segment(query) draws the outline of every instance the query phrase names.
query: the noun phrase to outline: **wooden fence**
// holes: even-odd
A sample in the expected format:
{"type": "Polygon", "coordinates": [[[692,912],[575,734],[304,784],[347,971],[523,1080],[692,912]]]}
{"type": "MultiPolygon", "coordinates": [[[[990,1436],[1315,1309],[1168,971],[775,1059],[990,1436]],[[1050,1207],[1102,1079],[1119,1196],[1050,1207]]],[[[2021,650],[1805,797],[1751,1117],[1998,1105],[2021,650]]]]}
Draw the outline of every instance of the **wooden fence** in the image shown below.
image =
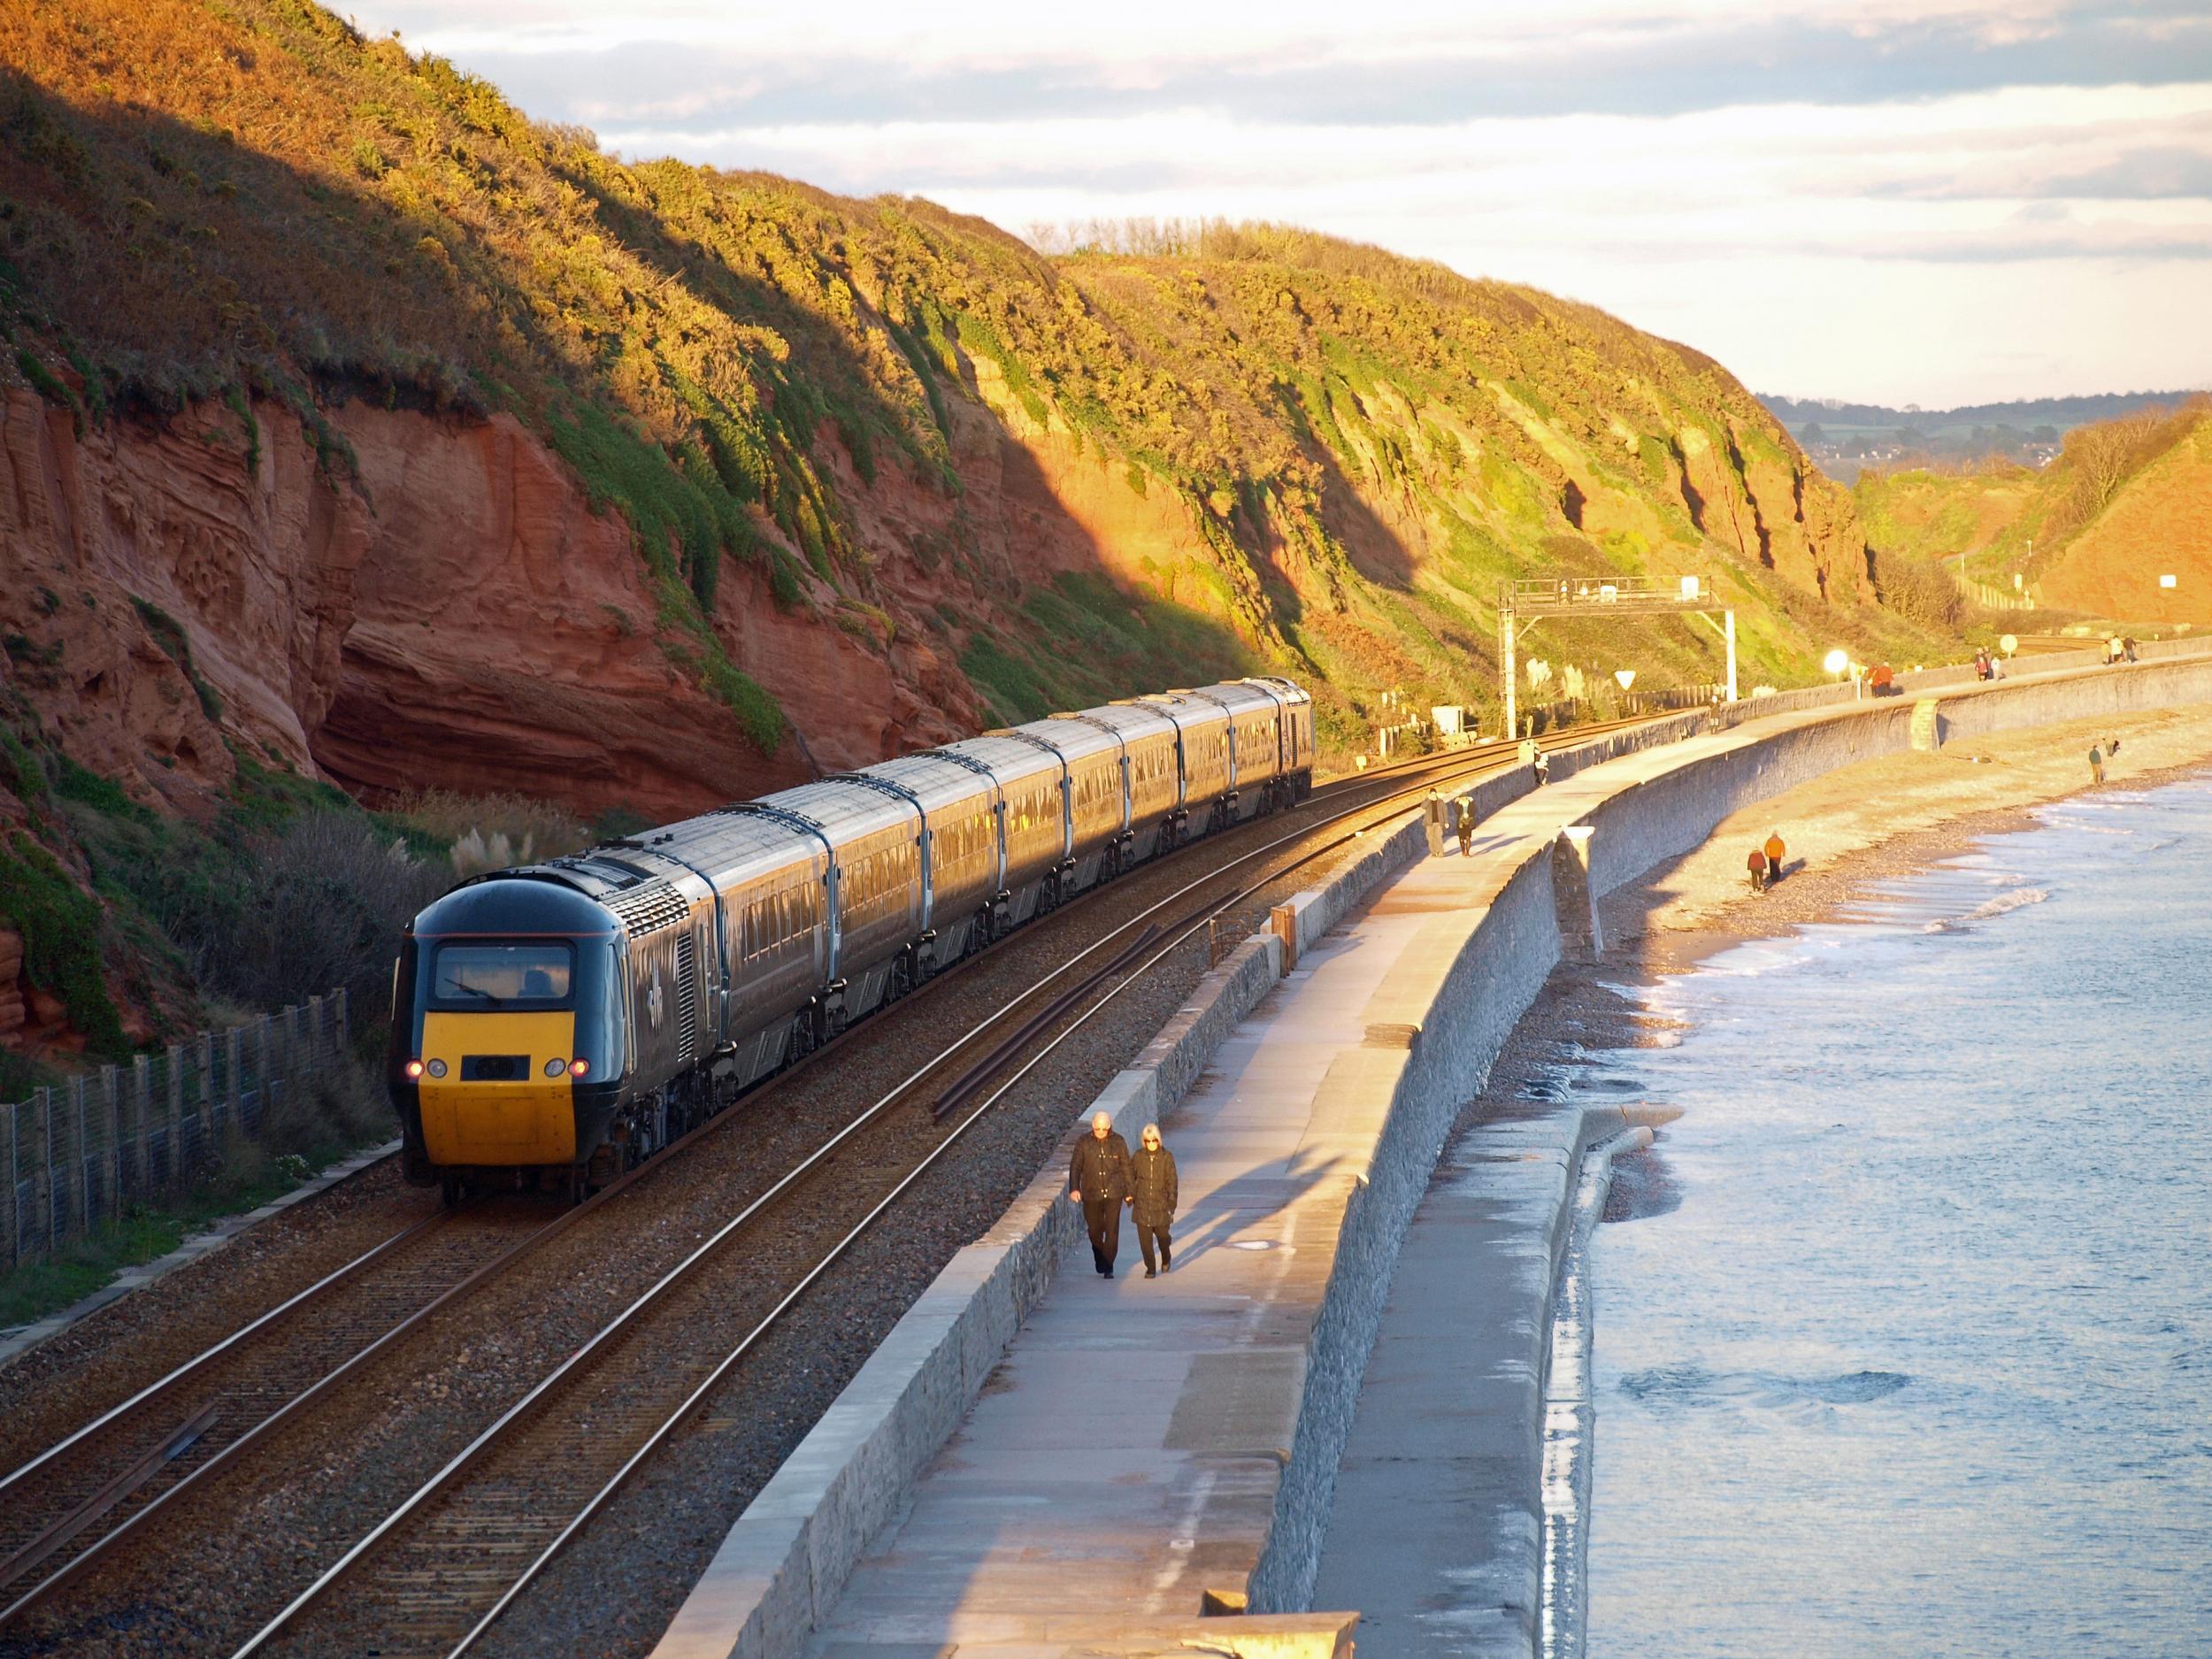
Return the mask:
{"type": "Polygon", "coordinates": [[[346,993],[342,989],[223,1033],[205,1033],[160,1055],[138,1055],[128,1066],[108,1065],[59,1087],[37,1089],[29,1100],[0,1106],[0,1133],[6,1179],[0,1188],[0,1267],[50,1258],[59,1246],[121,1216],[135,1202],[185,1189],[214,1164],[229,1136],[257,1137],[284,1093],[346,1056],[349,1039],[346,993]]]}

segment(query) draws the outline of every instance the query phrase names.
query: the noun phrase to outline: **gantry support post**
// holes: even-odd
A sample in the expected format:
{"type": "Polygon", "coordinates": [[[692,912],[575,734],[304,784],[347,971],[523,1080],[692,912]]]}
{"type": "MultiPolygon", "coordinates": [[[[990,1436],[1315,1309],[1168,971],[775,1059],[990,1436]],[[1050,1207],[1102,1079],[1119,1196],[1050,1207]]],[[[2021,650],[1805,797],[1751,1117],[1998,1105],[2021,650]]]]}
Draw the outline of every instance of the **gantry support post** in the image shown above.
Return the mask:
{"type": "Polygon", "coordinates": [[[1509,598],[1501,602],[1499,615],[1505,726],[1504,737],[1510,741],[1518,736],[1517,713],[1517,671],[1516,658],[1518,629],[1516,611],[1509,598]]]}

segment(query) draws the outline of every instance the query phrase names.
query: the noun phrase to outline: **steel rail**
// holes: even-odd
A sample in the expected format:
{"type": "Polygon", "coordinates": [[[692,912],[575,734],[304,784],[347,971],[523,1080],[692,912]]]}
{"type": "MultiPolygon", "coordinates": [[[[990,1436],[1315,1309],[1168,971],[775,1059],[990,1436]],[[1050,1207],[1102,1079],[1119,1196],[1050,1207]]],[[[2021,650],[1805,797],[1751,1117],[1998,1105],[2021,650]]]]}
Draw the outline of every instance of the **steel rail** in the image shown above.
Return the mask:
{"type": "MultiPolygon", "coordinates": [[[[988,1017],[960,1040],[937,1055],[850,1123],[815,1154],[789,1171],[703,1247],[675,1269],[634,1306],[640,1309],[673,1282],[686,1275],[714,1246],[757,1212],[759,1209],[787,1192],[847,1139],[908,1093],[938,1066],[1010,1015],[1033,993],[1094,954],[1098,949],[1131,932],[1135,926],[1171,904],[1256,858],[1310,836],[1318,829],[1425,787],[1432,787],[1439,780],[1467,772],[1495,769],[1495,762],[1504,755],[1518,751],[1518,743],[1504,741],[1473,745],[1441,756],[1425,757],[1376,772],[1364,773],[1333,780],[1315,793],[1330,795],[1358,788],[1362,785],[1392,782],[1405,774],[1423,774],[1419,782],[1402,783],[1250,849],[1210,869],[1207,873],[1179,888],[1079,952],[1017,997],[988,1017]]],[[[522,1256],[581,1219],[587,1212],[595,1210],[649,1171],[663,1165],[658,1156],[629,1171],[590,1199],[529,1234],[374,1340],[331,1372],[257,1424],[237,1441],[232,1443],[121,1525],[84,1551],[0,1613],[0,1626],[81,1576],[96,1561],[107,1554],[179,1494],[224,1466],[280,1423],[294,1416],[328,1388],[365,1364],[378,1352],[461,1297],[480,1288],[522,1256]]],[[[1048,1010],[1032,1019],[1014,1039],[1002,1042],[988,1060],[981,1074],[987,1076],[1004,1064],[1021,1043],[1066,1010],[1087,989],[1110,976],[1128,955],[1142,949],[1156,927],[1148,931],[1146,938],[1126,947],[1116,958],[1070,992],[1064,992],[1048,1010]]],[[[454,1472],[599,1344],[595,1341],[569,1359],[453,1460],[454,1472]]],[[[274,1317],[320,1293],[325,1286],[319,1283],[179,1369],[178,1376],[202,1364],[256,1330],[265,1327],[274,1317]]],[[[442,1217],[433,1217],[404,1231],[365,1255],[360,1261],[342,1269],[326,1279],[333,1285],[350,1274],[351,1271],[442,1217]]],[[[334,1574],[356,1559],[393,1525],[404,1518],[404,1511],[387,1517],[387,1524],[357,1545],[331,1570],[334,1574]]],[[[27,1472],[96,1430],[100,1424],[89,1425],[16,1473],[27,1472]]],[[[666,1151],[688,1142],[726,1121],[726,1114],[717,1113],[674,1142],[666,1151]]],[[[1594,735],[1597,732],[1643,723],[1642,719],[1603,723],[1573,729],[1577,735],[1594,735]]],[[[934,978],[930,983],[941,983],[962,970],[983,961],[987,953],[979,953],[934,978]]],[[[810,1060],[827,1054],[865,1027],[855,1027],[819,1048],[810,1060]]],[[[279,1616],[279,1621],[290,1617],[318,1593],[314,1585],[295,1604],[279,1616]]],[[[99,1421],[111,1421],[133,1402],[122,1406],[99,1421]]],[[[432,1479],[441,1487],[449,1477],[448,1471],[432,1479]]],[[[158,1383],[134,1401],[143,1399],[163,1386],[158,1383]]],[[[784,1073],[784,1079],[793,1079],[801,1069],[797,1066],[784,1073]]],[[[1098,897],[1106,889],[1095,888],[1083,897],[1098,897]]],[[[1215,911],[1238,902],[1235,897],[1224,902],[1215,911]]],[[[965,1123],[944,1144],[965,1132],[965,1123]]],[[[1196,843],[1192,848],[1179,850],[1195,850],[1208,842],[1196,843]]],[[[1110,992],[1097,1006],[1102,1006],[1112,995],[1110,992]]],[[[810,1274],[806,1282],[812,1283],[815,1274],[810,1274]]],[[[1342,837],[1329,845],[1341,845],[1342,837]]],[[[902,1182],[899,1192],[911,1181],[902,1182]]],[[[1285,868],[1294,868],[1302,859],[1285,868]]],[[[418,1497],[426,1497],[427,1494],[419,1494],[418,1497]]]]}
{"type": "MultiPolygon", "coordinates": [[[[232,1659],[249,1659],[264,1650],[411,1518],[430,1504],[568,1379],[642,1319],[653,1305],[714,1256],[750,1222],[826,1163],[845,1142],[902,1100],[943,1063],[999,1025],[1034,991],[1178,901],[1239,866],[1348,818],[1363,815],[1433,785],[1426,777],[1357,803],[1236,856],[1148,907],[1074,956],[888,1090],[736,1214],[500,1416],[238,1648],[232,1659]]],[[[1179,924],[1182,931],[1053,1038],[941,1141],[808,1271],[631,1454],[450,1650],[454,1659],[468,1650],[800,1297],[1023,1076],[1112,1000],[1216,918],[1299,868],[1417,807],[1386,809],[1376,821],[1327,841],[1179,924]]],[[[999,1046],[962,1080],[986,1079],[1084,993],[1121,969],[1161,932],[1156,924],[999,1046]]],[[[1440,771],[1499,771],[1501,743],[1480,756],[1460,750],[1440,771]]],[[[1610,723],[1608,729],[1644,723],[1640,719],[1610,723]]]]}
{"type": "Polygon", "coordinates": [[[442,1217],[434,1214],[408,1225],[295,1294],[48,1448],[0,1479],[0,1494],[72,1448],[174,1386],[248,1338],[323,1294],[403,1242],[440,1222],[442,1217]]]}
{"type": "MultiPolygon", "coordinates": [[[[523,1256],[540,1247],[663,1160],[657,1156],[507,1248],[347,1357],[340,1365],[286,1402],[166,1491],[0,1609],[0,1629],[81,1577],[185,1492],[200,1486],[262,1438],[440,1310],[480,1289],[523,1256]]],[[[244,1341],[330,1293],[408,1240],[450,1218],[449,1213],[428,1216],[397,1233],[252,1321],[55,1444],[0,1480],[0,1492],[35,1472],[181,1383],[244,1341]]],[[[69,1540],[53,1537],[59,1527],[70,1526],[72,1538],[98,1516],[71,1510],[0,1564],[0,1586],[20,1576],[69,1540]]],[[[863,1022],[833,1038],[771,1081],[787,1087],[808,1067],[870,1028],[863,1022]]],[[[941,985],[987,959],[982,951],[947,968],[918,990],[941,985]]],[[[727,1113],[718,1112],[664,1149],[667,1153],[726,1121],[727,1113]]],[[[1016,1007],[1037,987],[1031,987],[975,1029],[979,1033],[1016,1007]]],[[[972,1040],[974,1033],[929,1062],[932,1068],[972,1040]]],[[[1176,850],[1189,853],[1210,844],[1210,838],[1176,850]]],[[[926,1066],[900,1087],[902,1093],[926,1074],[926,1066]]],[[[1077,902],[1097,896],[1103,889],[1095,887],[1077,902]]],[[[111,1498],[109,1509],[128,1493],[111,1498]]],[[[1107,933],[1109,941],[1125,928],[1107,933]]],[[[1339,784],[1369,781],[1364,777],[1339,784]]]]}
{"type": "MultiPolygon", "coordinates": [[[[1276,884],[1291,872],[1417,807],[1386,811],[1379,821],[1335,837],[1271,871],[1265,877],[1187,918],[1172,938],[1042,1046],[1015,1072],[982,1101],[798,1281],[656,1428],[446,1655],[448,1659],[462,1659],[526,1588],[798,1300],[936,1161],[1033,1069],[1127,988],[1188,941],[1210,920],[1276,884]]],[[[1155,926],[1072,993],[1078,995],[1121,969],[1164,930],[1155,926]]],[[[1010,1044],[1002,1046],[978,1069],[984,1079],[1010,1056],[1010,1044]]],[[[939,1102],[938,1117],[948,1116],[972,1093],[972,1086],[959,1098],[939,1102]]],[[[1337,815],[1338,819],[1382,804],[1371,801],[1337,815]]],[[[1038,1022],[1033,1021],[1017,1034],[1017,1041],[1033,1037],[1038,1022]]],[[[1065,1011],[1065,998],[1056,1002],[1047,1018],[1065,1011]]],[[[1383,798],[1394,799],[1420,787],[1411,786],[1383,798]]],[[[232,1659],[249,1659],[246,1647],[232,1659]]],[[[978,1076],[972,1070],[961,1082],[978,1076]]]]}

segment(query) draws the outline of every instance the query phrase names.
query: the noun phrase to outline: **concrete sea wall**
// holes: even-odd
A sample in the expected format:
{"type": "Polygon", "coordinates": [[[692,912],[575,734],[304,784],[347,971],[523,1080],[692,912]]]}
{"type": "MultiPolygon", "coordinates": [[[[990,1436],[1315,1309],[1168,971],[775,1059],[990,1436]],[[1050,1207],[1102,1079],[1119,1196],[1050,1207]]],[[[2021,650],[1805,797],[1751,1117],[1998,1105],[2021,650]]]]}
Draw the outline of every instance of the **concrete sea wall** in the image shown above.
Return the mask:
{"type": "MultiPolygon", "coordinates": [[[[1482,1087],[1497,1053],[1565,949],[1586,938],[1590,899],[1699,844],[1732,811],[1843,764],[1912,744],[1915,697],[1809,709],[1747,731],[1732,729],[1761,704],[1688,713],[1555,755],[1550,787],[1535,794],[1526,768],[1488,780],[1475,791],[1482,839],[1463,905],[1425,920],[1367,1007],[1364,1041],[1336,1055],[1316,1110],[1384,1124],[1348,1201],[1309,1344],[1295,1426],[1267,1537],[1247,1586],[1253,1612],[1294,1611],[1311,1604],[1336,1483],[1400,1248],[1460,1106],[1482,1087]],[[1560,884],[1562,825],[1594,825],[1584,866],[1560,884]]],[[[655,1653],[663,1659],[797,1653],[872,1540],[896,1515],[922,1469],[956,1429],[1079,1228],[1055,1159],[984,1238],[957,1254],[742,1516],[655,1653]]],[[[1165,1114],[1297,954],[1370,899],[1388,905],[1390,880],[1420,858],[1424,832],[1417,821],[1389,834],[1332,881],[1285,906],[1277,932],[1248,941],[1212,973],[1146,1052],[1079,1115],[1107,1110],[1123,1133],[1165,1114]]],[[[1532,1238],[1527,1300],[1502,1334],[1525,1385],[1494,1397],[1488,1439],[1528,1451],[1501,1464],[1495,1515],[1471,1521],[1463,1540],[1487,1539],[1532,1609],[1540,1511],[1535,1480],[1549,1288],[1579,1156],[1592,1132],[1578,1118],[1543,1160],[1548,1203],[1522,1204],[1520,1214],[1550,1213],[1532,1238]]],[[[2077,674],[2023,678],[1942,695],[1937,728],[1946,738],[2212,699],[2212,658],[2199,655],[2077,674]]]]}
{"type": "MultiPolygon", "coordinates": [[[[1065,1144],[984,1237],[962,1249],[941,1272],[733,1525],[701,1581],[655,1649],[656,1659],[795,1655],[845,1585],[869,1540],[895,1517],[918,1474],[955,1431],[1020,1325],[1047,1291],[1061,1254],[1083,1240],[1080,1210],[1064,1200],[1065,1144]]],[[[1102,1110],[1132,1142],[1142,1124],[1164,1118],[1202,1071],[1225,1038],[1284,973],[1284,941],[1263,933],[1246,940],[1208,975],[1155,1040],[1070,1125],[1069,1141],[1102,1110]]],[[[1322,920],[1313,937],[1416,860],[1425,849],[1418,819],[1390,833],[1327,882],[1299,895],[1301,911],[1322,920]]],[[[1525,770],[1486,785],[1498,803],[1532,787],[1525,770]]]]}

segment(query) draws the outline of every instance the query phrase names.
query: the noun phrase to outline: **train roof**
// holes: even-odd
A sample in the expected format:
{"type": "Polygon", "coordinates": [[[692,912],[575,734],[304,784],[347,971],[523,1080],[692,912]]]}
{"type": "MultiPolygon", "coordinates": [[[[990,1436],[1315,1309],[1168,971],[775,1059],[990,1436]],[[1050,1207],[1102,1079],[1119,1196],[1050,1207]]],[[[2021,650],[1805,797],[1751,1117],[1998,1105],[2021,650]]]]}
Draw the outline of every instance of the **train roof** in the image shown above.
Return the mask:
{"type": "Polygon", "coordinates": [[[1111,726],[1130,740],[1150,736],[1172,735],[1175,724],[1160,710],[1133,702],[1124,702],[1082,710],[1079,717],[1054,717],[1058,718],[1079,718],[1111,726]]]}
{"type": "Polygon", "coordinates": [[[1280,701],[1262,686],[1246,681],[1217,683],[1181,694],[1193,699],[1210,702],[1225,707],[1233,713],[1240,714],[1262,708],[1272,710],[1281,707],[1280,701]]]}
{"type": "Polygon", "coordinates": [[[1180,729],[1226,724],[1230,711],[1220,702],[1198,696],[1187,688],[1171,691],[1151,695],[1138,700],[1141,705],[1158,709],[1180,729]]]}
{"type": "Polygon", "coordinates": [[[874,832],[916,823],[910,803],[848,776],[825,779],[764,796],[755,807],[776,810],[818,827],[833,846],[874,832]]]}
{"type": "Polygon", "coordinates": [[[912,795],[926,810],[934,813],[979,803],[987,811],[996,787],[995,780],[935,751],[895,757],[862,769],[856,776],[875,778],[912,795]]]}
{"type": "Polygon", "coordinates": [[[472,878],[427,905],[413,920],[412,932],[424,938],[458,934],[604,935],[615,930],[616,921],[605,906],[557,873],[540,865],[472,878]]]}
{"type": "Polygon", "coordinates": [[[1087,714],[1056,715],[1013,728],[1014,733],[1049,744],[1070,762],[1105,752],[1119,755],[1125,746],[1122,738],[1115,730],[1091,720],[1087,714]]]}
{"type": "Polygon", "coordinates": [[[964,757],[988,768],[1003,787],[1032,779],[1041,772],[1061,773],[1065,764],[1063,757],[1035,741],[1001,732],[945,745],[931,753],[964,757]]]}
{"type": "Polygon", "coordinates": [[[1248,676],[1239,683],[1266,687],[1276,693],[1284,702],[1292,706],[1301,706],[1311,703],[1311,695],[1295,682],[1279,675],[1248,676]]]}

